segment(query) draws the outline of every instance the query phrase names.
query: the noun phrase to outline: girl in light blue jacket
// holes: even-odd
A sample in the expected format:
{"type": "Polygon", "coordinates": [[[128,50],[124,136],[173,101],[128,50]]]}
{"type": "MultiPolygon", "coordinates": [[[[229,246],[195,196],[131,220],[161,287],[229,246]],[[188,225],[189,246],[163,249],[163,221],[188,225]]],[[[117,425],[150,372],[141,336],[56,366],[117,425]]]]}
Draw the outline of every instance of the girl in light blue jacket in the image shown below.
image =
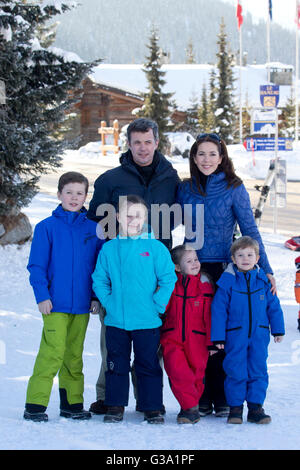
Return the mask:
{"type": "Polygon", "coordinates": [[[106,311],[104,322],[106,326],[107,364],[105,404],[109,407],[103,421],[114,422],[123,420],[124,406],[128,406],[131,345],[133,342],[135,368],[137,379],[137,388],[139,400],[139,408],[144,410],[147,422],[162,423],[163,419],[159,412],[162,408],[162,374],[157,355],[160,337],[159,327],[162,323],[160,315],[164,313],[176,282],[175,269],[168,250],[161,242],[155,239],[152,233],[144,229],[147,218],[147,204],[138,196],[130,195],[122,200],[117,216],[121,232],[116,238],[104,244],[93,275],[93,289],[106,311]]]}

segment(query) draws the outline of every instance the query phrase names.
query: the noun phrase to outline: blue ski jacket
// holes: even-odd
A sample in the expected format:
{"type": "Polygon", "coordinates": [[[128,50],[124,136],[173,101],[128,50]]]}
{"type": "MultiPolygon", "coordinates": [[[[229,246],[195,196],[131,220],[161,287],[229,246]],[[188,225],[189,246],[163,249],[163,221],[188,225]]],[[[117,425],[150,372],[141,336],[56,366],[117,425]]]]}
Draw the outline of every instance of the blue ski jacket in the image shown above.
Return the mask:
{"type": "Polygon", "coordinates": [[[159,315],[164,313],[177,279],[169,251],[161,242],[155,239],[153,233],[144,232],[136,237],[123,237],[119,235],[115,238],[105,243],[99,255],[95,270],[92,276],[93,280],[93,288],[102,305],[106,308],[105,325],[112,326],[130,331],[140,329],[148,329],[160,327],[162,323],[159,315]]]}
{"type": "MultiPolygon", "coordinates": [[[[237,222],[243,235],[248,235],[259,242],[260,254],[259,266],[267,273],[273,274],[272,269],[267,258],[262,240],[255,222],[248,193],[244,185],[242,184],[236,188],[228,186],[224,172],[208,175],[205,195],[201,195],[198,190],[195,180],[192,180],[192,188],[189,181],[182,182],[179,186],[177,193],[177,202],[179,202],[185,214],[189,214],[190,219],[188,222],[192,227],[192,231],[196,234],[196,210],[199,205],[204,209],[204,217],[200,220],[197,228],[197,232],[204,229],[204,233],[202,247],[196,249],[200,262],[224,262],[228,263],[231,261],[230,248],[232,244],[234,231],[237,222]],[[184,208],[184,205],[190,205],[191,212],[184,208]]],[[[195,240],[185,238],[185,242],[192,242],[195,240]]]]}
{"type": "Polygon", "coordinates": [[[104,242],[101,238],[101,229],[97,224],[86,217],[87,211],[83,207],[80,213],[76,213],[65,211],[60,204],[53,212],[51,216],[43,220],[36,225],[32,242],[29,260],[27,268],[30,273],[30,283],[33,289],[37,303],[50,299],[53,305],[52,311],[76,314],[83,314],[89,312],[91,300],[93,295],[91,275],[95,267],[98,254],[104,242]],[[97,236],[96,228],[99,236],[97,236]]]}
{"type": "Polygon", "coordinates": [[[270,284],[263,270],[258,267],[246,273],[239,272],[234,264],[231,263],[217,282],[218,288],[212,303],[212,315],[211,338],[212,342],[225,342],[225,346],[228,341],[243,341],[256,335],[260,335],[261,330],[271,330],[271,335],[284,335],[284,319],[282,310],[277,295],[273,295],[270,290],[270,284]]]}

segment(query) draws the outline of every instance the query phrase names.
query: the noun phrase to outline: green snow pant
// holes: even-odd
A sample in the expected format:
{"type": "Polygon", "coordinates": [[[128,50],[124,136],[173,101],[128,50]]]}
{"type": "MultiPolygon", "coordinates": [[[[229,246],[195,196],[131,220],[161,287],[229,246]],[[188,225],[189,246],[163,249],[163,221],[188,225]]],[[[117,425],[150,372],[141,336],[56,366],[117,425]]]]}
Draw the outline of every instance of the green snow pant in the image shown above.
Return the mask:
{"type": "Polygon", "coordinates": [[[83,403],[84,377],[82,372],[83,366],[82,356],[85,336],[89,320],[89,314],[73,314],[54,312],[49,315],[42,315],[43,319],[44,325],[40,347],[34,366],[33,374],[29,380],[27,389],[26,404],[32,404],[41,405],[47,407],[50,397],[54,377],[58,372],[59,384],[59,389],[66,390],[67,400],[70,405],[74,404],[83,403]]]}

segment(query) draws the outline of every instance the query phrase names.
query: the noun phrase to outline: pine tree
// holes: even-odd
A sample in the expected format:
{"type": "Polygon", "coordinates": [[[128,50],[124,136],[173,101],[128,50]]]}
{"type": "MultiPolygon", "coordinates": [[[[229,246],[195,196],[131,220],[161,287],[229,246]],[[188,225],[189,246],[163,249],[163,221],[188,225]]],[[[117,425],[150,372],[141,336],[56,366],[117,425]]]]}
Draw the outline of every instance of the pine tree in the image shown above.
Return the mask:
{"type": "Polygon", "coordinates": [[[199,128],[201,133],[210,132],[211,128],[209,121],[209,105],[208,101],[206,85],[204,83],[203,86],[201,98],[201,104],[199,108],[198,116],[199,128]]]}
{"type": "Polygon", "coordinates": [[[194,51],[192,39],[190,39],[187,46],[186,51],[186,63],[189,64],[194,64],[196,63],[194,51]]]}
{"type": "Polygon", "coordinates": [[[160,137],[159,148],[161,151],[165,151],[168,141],[166,135],[171,129],[171,105],[172,107],[171,99],[174,93],[165,93],[162,90],[166,82],[163,77],[167,74],[161,68],[160,56],[158,42],[158,34],[156,29],[152,27],[149,46],[148,44],[149,56],[147,56],[143,71],[145,72],[148,84],[148,91],[144,95],[144,104],[141,111],[139,113],[139,117],[147,117],[157,122],[159,129],[159,139],[160,137]]]}
{"type": "Polygon", "coordinates": [[[216,124],[215,112],[216,108],[217,91],[216,82],[216,72],[214,68],[212,68],[210,74],[209,90],[208,107],[208,121],[207,125],[210,130],[215,130],[216,124]]]}
{"type": "Polygon", "coordinates": [[[294,138],[295,134],[295,114],[296,116],[295,107],[295,102],[293,94],[293,90],[291,86],[291,92],[290,96],[287,101],[285,107],[282,109],[281,114],[279,118],[279,129],[281,134],[285,137],[290,137],[294,138]]]}
{"type": "Polygon", "coordinates": [[[227,36],[225,30],[224,20],[222,19],[220,26],[220,31],[217,43],[219,47],[217,54],[218,62],[217,61],[218,75],[218,93],[216,103],[215,118],[216,116],[216,130],[224,140],[228,143],[232,143],[234,140],[236,117],[236,108],[233,97],[234,84],[234,80],[232,68],[233,55],[229,52],[227,42],[227,36]]]}
{"type": "Polygon", "coordinates": [[[195,137],[198,133],[199,128],[198,130],[199,125],[198,120],[198,115],[199,105],[198,98],[197,94],[193,91],[190,98],[190,106],[187,108],[186,113],[185,129],[195,137]]]}
{"type": "MultiPolygon", "coordinates": [[[[0,108],[0,233],[7,232],[18,220],[13,221],[20,213],[21,208],[27,206],[38,191],[37,183],[42,174],[61,165],[61,152],[71,144],[69,142],[53,138],[53,131],[58,124],[64,120],[66,112],[74,102],[70,96],[70,91],[79,87],[82,80],[95,64],[70,61],[50,50],[42,48],[36,36],[36,30],[54,17],[70,8],[62,3],[60,10],[53,6],[45,6],[17,1],[0,0],[0,80],[4,81],[6,90],[6,104],[0,108]]],[[[0,243],[5,244],[6,234],[0,238],[0,243]]]]}

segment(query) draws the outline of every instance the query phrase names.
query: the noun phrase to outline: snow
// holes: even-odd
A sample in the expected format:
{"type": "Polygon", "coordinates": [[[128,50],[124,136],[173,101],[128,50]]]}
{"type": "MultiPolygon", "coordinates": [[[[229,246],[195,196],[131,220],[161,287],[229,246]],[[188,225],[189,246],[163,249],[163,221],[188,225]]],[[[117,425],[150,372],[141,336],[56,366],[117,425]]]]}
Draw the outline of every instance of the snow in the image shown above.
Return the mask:
{"type": "MultiPolygon", "coordinates": [[[[42,332],[42,320],[36,305],[26,269],[30,248],[29,242],[20,247],[14,246],[0,247],[0,421],[0,450],[45,450],[142,450],[199,450],[211,449],[270,450],[281,449],[298,450],[300,445],[300,415],[299,400],[300,378],[300,337],[297,328],[298,309],[294,295],[295,265],[296,254],[283,246],[285,239],[282,235],[262,232],[263,241],[277,280],[278,291],[285,317],[286,335],[282,343],[276,344],[271,340],[268,359],[269,387],[264,408],[272,417],[272,422],[266,426],[260,426],[246,422],[246,410],[243,425],[228,425],[225,418],[217,418],[212,415],[202,419],[196,425],[176,425],[176,416],[179,410],[179,406],[170,389],[166,375],[164,379],[164,402],[167,412],[164,426],[151,426],[143,421],[143,415],[135,411],[135,402],[131,387],[129,405],[126,410],[124,422],[119,424],[103,424],[103,416],[94,415],[90,421],[76,422],[59,417],[58,383],[55,379],[48,409],[49,423],[36,423],[24,421],[23,415],[27,383],[32,371],[42,332]]],[[[100,359],[99,347],[100,323],[97,317],[91,316],[87,332],[83,356],[85,381],[85,409],[95,400],[95,384],[99,373],[100,359]]],[[[33,227],[42,219],[50,215],[58,202],[55,197],[39,193],[24,211],[29,217],[33,227]]],[[[94,162],[96,158],[109,162],[107,166],[118,165],[118,156],[109,155],[102,157],[95,150],[97,143],[92,143],[78,151],[67,152],[64,158],[69,161],[94,162]]],[[[229,151],[238,162],[243,154],[243,148],[232,146],[229,151]]],[[[175,231],[175,245],[183,240],[182,226],[175,231]]],[[[173,159],[175,165],[188,165],[187,160],[179,156],[173,159]]],[[[295,168],[299,174],[300,152],[294,152],[295,168]]],[[[250,161],[252,157],[246,152],[250,161]]]]}

